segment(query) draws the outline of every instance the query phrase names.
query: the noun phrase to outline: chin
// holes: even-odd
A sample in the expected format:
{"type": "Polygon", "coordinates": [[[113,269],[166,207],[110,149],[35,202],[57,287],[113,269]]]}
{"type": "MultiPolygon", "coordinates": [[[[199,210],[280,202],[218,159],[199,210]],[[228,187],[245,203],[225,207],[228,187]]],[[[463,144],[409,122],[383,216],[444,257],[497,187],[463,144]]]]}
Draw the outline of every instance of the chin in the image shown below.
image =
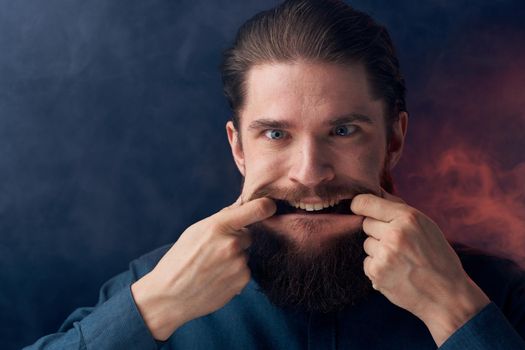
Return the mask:
{"type": "Polygon", "coordinates": [[[302,251],[313,249],[321,249],[331,245],[330,243],[339,239],[345,236],[354,235],[362,229],[363,216],[347,214],[343,215],[339,214],[287,214],[274,216],[262,222],[261,224],[272,231],[282,236],[297,248],[302,251]]]}
{"type": "Polygon", "coordinates": [[[279,307],[310,312],[320,312],[324,313],[342,310],[346,307],[354,305],[368,296],[373,290],[371,283],[364,273],[362,266],[366,255],[362,245],[367,236],[362,230],[352,231],[331,231],[327,234],[330,224],[318,218],[302,220],[294,223],[291,217],[277,218],[281,221],[271,219],[248,226],[253,240],[249,250],[249,265],[253,278],[272,303],[279,307]]]}
{"type": "Polygon", "coordinates": [[[345,215],[323,214],[288,214],[275,216],[263,221],[264,225],[274,231],[286,236],[295,242],[301,244],[311,243],[316,242],[320,244],[330,241],[332,239],[336,239],[344,235],[348,235],[357,232],[362,229],[363,217],[359,215],[345,215]]]}

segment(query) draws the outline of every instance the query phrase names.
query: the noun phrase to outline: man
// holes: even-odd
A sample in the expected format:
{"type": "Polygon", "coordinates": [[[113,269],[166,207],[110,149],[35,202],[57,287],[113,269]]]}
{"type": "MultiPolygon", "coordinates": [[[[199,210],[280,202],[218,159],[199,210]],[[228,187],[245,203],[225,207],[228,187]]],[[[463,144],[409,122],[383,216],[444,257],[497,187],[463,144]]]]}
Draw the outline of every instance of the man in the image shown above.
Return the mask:
{"type": "Polygon", "coordinates": [[[176,349],[434,349],[525,349],[525,274],[512,263],[458,246],[454,250],[433,221],[395,196],[391,171],[401,156],[408,123],[404,83],[388,32],[369,17],[336,0],[287,1],[274,9],[259,14],[242,26],[233,47],[226,52],[223,67],[224,90],[234,113],[226,128],[234,159],[244,181],[238,202],[187,228],[172,247],[164,247],[132,262],[129,270],[104,284],[97,307],[75,310],[58,332],[41,339],[30,348],[129,349],[171,348],[176,349]]]}

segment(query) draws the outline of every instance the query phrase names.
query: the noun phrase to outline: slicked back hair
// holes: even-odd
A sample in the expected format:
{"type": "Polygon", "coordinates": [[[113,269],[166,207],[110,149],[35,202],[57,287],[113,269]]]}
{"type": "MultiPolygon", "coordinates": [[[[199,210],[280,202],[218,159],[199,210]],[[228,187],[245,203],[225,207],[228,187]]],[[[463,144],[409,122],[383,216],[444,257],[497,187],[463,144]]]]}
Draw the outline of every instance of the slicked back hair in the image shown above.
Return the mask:
{"type": "Polygon", "coordinates": [[[253,66],[268,63],[284,63],[304,60],[322,63],[349,64],[364,64],[373,99],[381,99],[384,103],[388,142],[390,139],[392,122],[396,120],[400,111],[406,111],[405,92],[405,83],[400,71],[399,64],[392,41],[385,27],[376,23],[368,14],[356,10],[341,0],[288,0],[274,8],[257,14],[242,25],[238,31],[233,46],[225,51],[221,68],[224,92],[233,112],[232,119],[235,129],[240,130],[239,114],[245,101],[247,73],[253,66]]]}

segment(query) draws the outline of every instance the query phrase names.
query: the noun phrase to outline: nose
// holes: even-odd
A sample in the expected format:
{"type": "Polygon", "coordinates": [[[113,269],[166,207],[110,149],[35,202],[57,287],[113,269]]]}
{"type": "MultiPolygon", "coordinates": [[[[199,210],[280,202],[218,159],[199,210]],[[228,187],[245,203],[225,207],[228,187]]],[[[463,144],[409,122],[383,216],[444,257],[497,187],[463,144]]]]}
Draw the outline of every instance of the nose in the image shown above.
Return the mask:
{"type": "Polygon", "coordinates": [[[327,151],[323,149],[322,144],[313,139],[308,139],[297,145],[298,146],[293,155],[291,155],[291,166],[289,172],[289,178],[291,181],[300,183],[308,187],[313,188],[321,183],[331,181],[335,176],[333,167],[330,161],[330,156],[327,151]]]}

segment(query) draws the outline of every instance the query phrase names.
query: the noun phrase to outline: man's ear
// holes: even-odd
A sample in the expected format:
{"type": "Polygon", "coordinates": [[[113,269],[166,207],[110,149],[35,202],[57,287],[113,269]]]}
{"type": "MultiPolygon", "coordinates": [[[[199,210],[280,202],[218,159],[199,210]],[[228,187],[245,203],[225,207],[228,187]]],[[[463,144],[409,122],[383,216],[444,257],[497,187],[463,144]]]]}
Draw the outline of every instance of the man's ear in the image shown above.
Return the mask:
{"type": "Polygon", "coordinates": [[[234,160],[242,176],[245,176],[245,164],[244,155],[241,142],[239,133],[234,126],[232,121],[228,121],[226,124],[226,128],[227,134],[231,149],[234,160]]]}
{"type": "Polygon", "coordinates": [[[401,157],[402,152],[407,131],[408,123],[408,113],[404,111],[400,112],[397,120],[393,123],[391,132],[392,132],[389,145],[388,144],[389,161],[389,165],[390,169],[393,169],[401,157]]]}

